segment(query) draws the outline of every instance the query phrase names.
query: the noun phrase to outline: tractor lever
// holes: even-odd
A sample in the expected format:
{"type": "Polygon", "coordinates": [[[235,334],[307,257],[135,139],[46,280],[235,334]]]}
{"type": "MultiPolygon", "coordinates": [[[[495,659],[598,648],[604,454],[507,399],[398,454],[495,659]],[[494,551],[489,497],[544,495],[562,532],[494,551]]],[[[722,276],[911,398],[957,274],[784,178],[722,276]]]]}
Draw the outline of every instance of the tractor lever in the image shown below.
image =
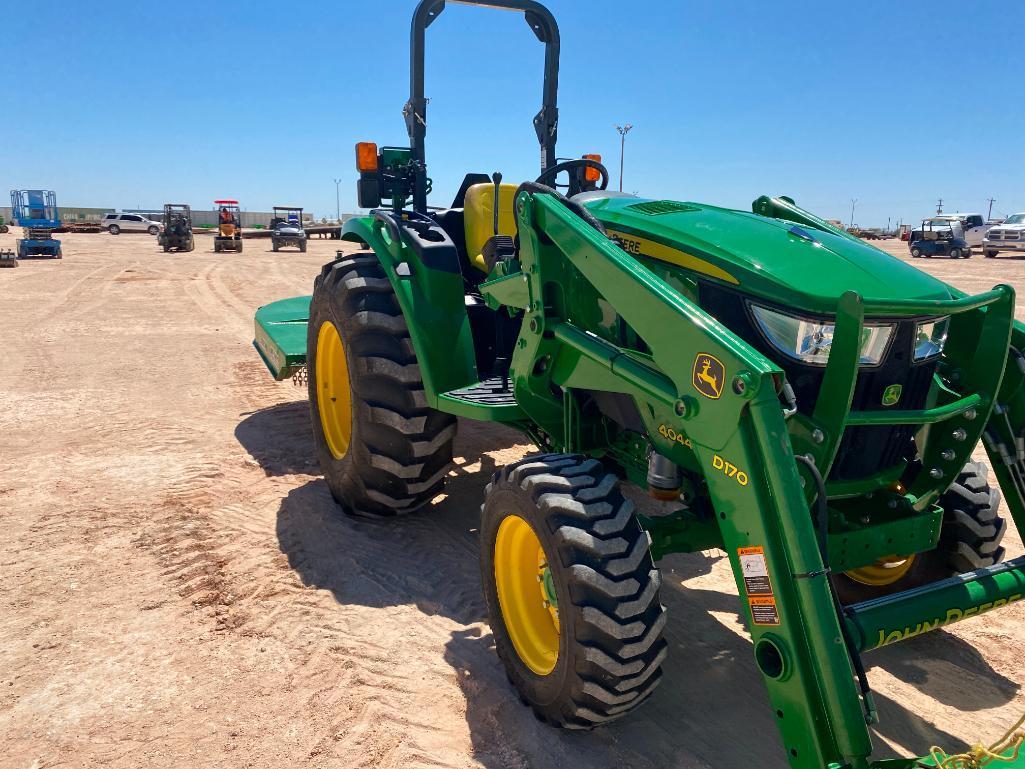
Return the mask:
{"type": "Polygon", "coordinates": [[[493,217],[493,236],[499,236],[499,216],[500,194],[500,185],[503,178],[501,172],[495,171],[492,176],[492,180],[494,184],[493,217]]]}

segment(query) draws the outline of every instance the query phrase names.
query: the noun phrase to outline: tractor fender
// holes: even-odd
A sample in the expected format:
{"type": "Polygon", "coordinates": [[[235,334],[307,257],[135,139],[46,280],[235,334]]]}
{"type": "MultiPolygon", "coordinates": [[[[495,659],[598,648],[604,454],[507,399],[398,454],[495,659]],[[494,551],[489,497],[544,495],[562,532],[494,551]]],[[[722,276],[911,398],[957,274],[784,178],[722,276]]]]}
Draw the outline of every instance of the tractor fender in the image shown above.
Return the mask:
{"type": "Polygon", "coordinates": [[[432,227],[430,239],[419,238],[415,230],[402,226],[383,212],[375,216],[350,218],[343,226],[341,239],[364,244],[377,256],[392,286],[405,319],[420,368],[428,404],[436,409],[442,393],[478,382],[472,334],[465,306],[463,279],[455,246],[440,227],[432,227]]]}

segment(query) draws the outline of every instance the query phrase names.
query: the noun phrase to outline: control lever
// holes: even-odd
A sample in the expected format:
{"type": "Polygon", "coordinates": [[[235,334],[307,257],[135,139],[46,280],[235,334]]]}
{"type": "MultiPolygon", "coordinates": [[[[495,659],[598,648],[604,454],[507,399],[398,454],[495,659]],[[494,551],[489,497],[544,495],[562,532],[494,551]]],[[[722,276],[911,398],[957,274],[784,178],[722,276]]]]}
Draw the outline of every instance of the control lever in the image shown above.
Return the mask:
{"type": "Polygon", "coordinates": [[[500,195],[500,185],[503,178],[501,172],[495,171],[492,176],[492,180],[494,184],[493,215],[493,236],[499,236],[499,217],[500,195]]]}

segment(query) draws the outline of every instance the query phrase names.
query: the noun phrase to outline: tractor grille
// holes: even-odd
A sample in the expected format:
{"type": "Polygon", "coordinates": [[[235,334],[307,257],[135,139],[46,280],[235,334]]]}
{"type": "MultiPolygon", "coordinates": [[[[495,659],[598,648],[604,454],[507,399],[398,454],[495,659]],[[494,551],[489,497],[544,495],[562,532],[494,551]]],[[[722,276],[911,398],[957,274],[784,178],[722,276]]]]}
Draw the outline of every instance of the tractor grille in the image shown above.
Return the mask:
{"type": "Polygon", "coordinates": [[[627,206],[629,209],[652,216],[684,212],[691,212],[699,210],[697,207],[676,201],[664,200],[659,201],[647,201],[627,206]]]}
{"type": "MultiPolygon", "coordinates": [[[[871,411],[887,409],[882,404],[883,391],[890,385],[902,385],[900,401],[893,408],[904,410],[925,408],[938,359],[912,365],[915,320],[902,320],[898,324],[885,356],[879,366],[860,368],[852,400],[852,411],[871,411]]],[[[700,303],[703,308],[743,339],[782,367],[797,397],[798,410],[809,417],[819,399],[825,368],[800,363],[787,358],[766,341],[751,319],[744,296],[737,292],[703,282],[700,287],[700,303]]],[[[846,428],[829,476],[829,480],[850,480],[866,477],[892,467],[904,459],[914,457],[913,437],[917,428],[913,425],[866,425],[846,428]]]]}

